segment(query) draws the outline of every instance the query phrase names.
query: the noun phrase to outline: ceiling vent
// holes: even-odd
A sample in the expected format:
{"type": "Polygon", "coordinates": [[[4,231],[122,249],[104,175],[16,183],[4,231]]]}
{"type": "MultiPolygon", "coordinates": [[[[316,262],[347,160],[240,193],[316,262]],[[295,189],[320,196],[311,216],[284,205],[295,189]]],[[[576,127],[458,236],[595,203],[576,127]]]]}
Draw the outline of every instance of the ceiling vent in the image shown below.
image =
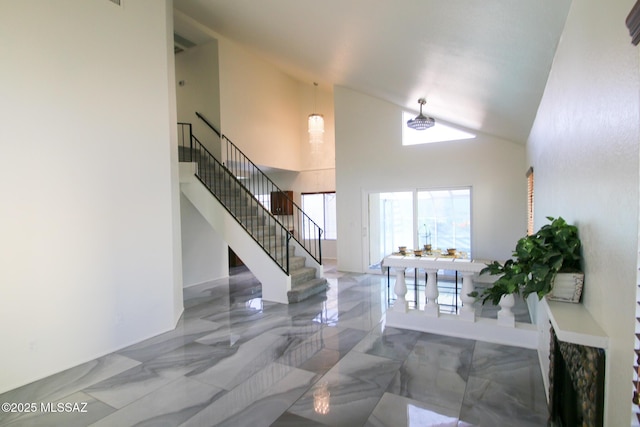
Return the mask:
{"type": "Polygon", "coordinates": [[[179,53],[184,51],[192,47],[196,46],[196,44],[189,40],[183,37],[178,34],[174,33],[174,53],[179,53]]]}

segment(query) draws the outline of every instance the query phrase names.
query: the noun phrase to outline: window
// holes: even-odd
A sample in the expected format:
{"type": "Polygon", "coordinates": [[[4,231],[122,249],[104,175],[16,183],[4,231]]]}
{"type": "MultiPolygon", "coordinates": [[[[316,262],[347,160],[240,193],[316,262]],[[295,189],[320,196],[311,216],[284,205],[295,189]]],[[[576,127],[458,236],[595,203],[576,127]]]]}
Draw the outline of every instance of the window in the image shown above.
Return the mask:
{"type": "Polygon", "coordinates": [[[271,199],[270,194],[255,194],[254,196],[264,207],[267,211],[271,211],[271,199]]]}
{"type": "Polygon", "coordinates": [[[369,193],[369,266],[371,270],[379,269],[379,262],[384,256],[397,251],[399,246],[406,246],[410,248],[423,248],[425,244],[431,244],[434,250],[439,249],[455,248],[471,257],[471,187],[459,188],[379,193],[369,193]]]}
{"type": "Polygon", "coordinates": [[[434,126],[424,131],[420,131],[408,128],[406,124],[408,120],[414,118],[416,115],[408,112],[403,112],[402,133],[402,144],[404,146],[457,140],[472,139],[476,137],[476,135],[450,126],[445,125],[437,121],[434,126]]]}
{"type": "Polygon", "coordinates": [[[301,196],[302,209],[315,223],[323,229],[323,239],[335,240],[337,236],[336,207],[336,192],[326,192],[324,193],[303,193],[301,196]]]}
{"type": "Polygon", "coordinates": [[[458,251],[470,253],[471,229],[470,188],[461,189],[418,191],[417,196],[418,204],[417,215],[419,247],[423,247],[424,244],[431,244],[434,249],[456,248],[458,251]]]}
{"type": "Polygon", "coordinates": [[[370,260],[369,264],[375,268],[384,256],[398,250],[399,246],[411,247],[414,239],[413,224],[413,192],[393,192],[391,193],[375,193],[369,195],[369,254],[370,260]]]}

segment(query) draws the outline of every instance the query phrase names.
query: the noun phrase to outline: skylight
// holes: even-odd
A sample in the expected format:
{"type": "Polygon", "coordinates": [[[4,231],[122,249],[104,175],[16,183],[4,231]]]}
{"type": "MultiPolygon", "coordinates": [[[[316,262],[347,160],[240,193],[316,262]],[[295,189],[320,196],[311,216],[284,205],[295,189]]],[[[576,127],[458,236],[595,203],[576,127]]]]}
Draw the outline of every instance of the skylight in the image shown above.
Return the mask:
{"type": "Polygon", "coordinates": [[[403,112],[402,119],[402,145],[406,146],[439,142],[468,139],[473,139],[477,135],[442,124],[437,119],[434,126],[426,130],[420,131],[408,128],[406,124],[408,120],[414,117],[416,113],[403,112]]]}

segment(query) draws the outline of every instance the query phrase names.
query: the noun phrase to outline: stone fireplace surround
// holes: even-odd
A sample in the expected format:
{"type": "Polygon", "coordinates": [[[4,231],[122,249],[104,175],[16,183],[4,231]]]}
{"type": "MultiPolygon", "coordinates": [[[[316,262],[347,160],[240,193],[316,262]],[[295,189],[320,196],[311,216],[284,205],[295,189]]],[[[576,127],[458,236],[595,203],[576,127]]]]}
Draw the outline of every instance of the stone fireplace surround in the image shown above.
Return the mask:
{"type": "Polygon", "coordinates": [[[542,338],[539,342],[538,353],[547,391],[550,411],[550,426],[562,426],[559,416],[570,417],[564,425],[591,426],[603,426],[604,398],[605,356],[608,345],[608,337],[587,311],[583,304],[579,304],[551,301],[543,298],[538,305],[536,323],[542,338]]]}
{"type": "Polygon", "coordinates": [[[552,327],[551,328],[549,380],[549,400],[551,425],[568,426],[603,426],[604,393],[605,353],[603,349],[559,341],[552,327]]]}

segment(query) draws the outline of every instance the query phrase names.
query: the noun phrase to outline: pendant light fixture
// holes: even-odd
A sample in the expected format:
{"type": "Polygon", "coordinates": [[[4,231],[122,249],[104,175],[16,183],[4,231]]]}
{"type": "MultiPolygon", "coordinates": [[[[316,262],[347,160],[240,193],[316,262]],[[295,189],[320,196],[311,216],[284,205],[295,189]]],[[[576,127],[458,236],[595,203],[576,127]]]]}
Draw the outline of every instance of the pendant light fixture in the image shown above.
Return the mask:
{"type": "MultiPolygon", "coordinates": [[[[308,118],[308,122],[309,142],[312,144],[319,144],[323,143],[324,123],[323,114],[314,113],[310,114],[308,118]]],[[[314,82],[314,112],[316,109],[316,96],[318,83],[314,82]]]]}
{"type": "Polygon", "coordinates": [[[425,130],[434,126],[435,124],[435,120],[434,118],[423,115],[422,110],[422,106],[426,104],[426,100],[423,98],[421,98],[417,101],[420,105],[420,114],[416,117],[407,121],[407,126],[412,129],[419,130],[425,130]]]}

